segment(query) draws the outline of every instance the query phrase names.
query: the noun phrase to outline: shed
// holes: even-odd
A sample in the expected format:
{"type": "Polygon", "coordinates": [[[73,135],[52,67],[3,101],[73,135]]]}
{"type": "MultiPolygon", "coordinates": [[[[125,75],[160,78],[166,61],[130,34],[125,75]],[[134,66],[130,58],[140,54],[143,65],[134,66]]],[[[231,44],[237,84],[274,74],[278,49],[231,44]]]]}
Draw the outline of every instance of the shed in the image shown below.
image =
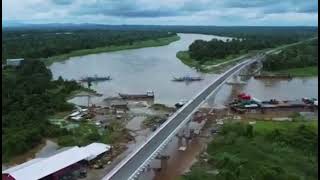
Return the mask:
{"type": "Polygon", "coordinates": [[[51,177],[54,179],[58,179],[62,175],[69,171],[73,171],[75,169],[79,169],[81,162],[90,161],[96,158],[111,149],[110,145],[99,143],[93,143],[84,147],[80,147],[76,146],[66,150],[58,153],[52,156],[44,158],[40,158],[34,159],[20,165],[7,169],[2,172],[2,180],[37,180],[46,177],[51,177]]]}
{"type": "Polygon", "coordinates": [[[27,180],[25,179],[32,180],[37,180],[47,176],[52,175],[55,173],[59,173],[59,171],[64,169],[79,162],[87,157],[87,153],[80,153],[83,151],[79,151],[80,147],[73,147],[73,148],[47,158],[37,159],[31,160],[32,162],[29,161],[20,165],[6,170],[2,172],[2,176],[6,176],[9,177],[4,179],[27,180]]]}
{"type": "Polygon", "coordinates": [[[87,154],[86,160],[89,161],[90,161],[105,153],[111,149],[111,146],[106,144],[100,143],[93,143],[91,144],[90,144],[84,147],[81,147],[82,150],[84,154],[87,154]]]}
{"type": "Polygon", "coordinates": [[[7,59],[6,61],[6,65],[11,66],[20,66],[22,61],[24,61],[24,59],[23,58],[20,58],[16,59],[7,59]]]}

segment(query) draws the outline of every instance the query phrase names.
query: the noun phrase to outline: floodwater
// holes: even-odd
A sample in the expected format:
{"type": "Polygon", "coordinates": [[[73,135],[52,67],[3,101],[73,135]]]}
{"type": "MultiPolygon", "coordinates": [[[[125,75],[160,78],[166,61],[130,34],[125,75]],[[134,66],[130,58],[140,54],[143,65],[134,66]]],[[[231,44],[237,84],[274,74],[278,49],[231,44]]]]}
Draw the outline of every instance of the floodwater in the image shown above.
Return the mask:
{"type": "MultiPolygon", "coordinates": [[[[176,58],[176,53],[181,50],[187,50],[189,45],[196,39],[210,40],[214,38],[225,40],[229,38],[209,35],[193,34],[178,34],[181,39],[166,46],[144,48],[131,50],[126,50],[114,52],[96,54],[77,57],[73,57],[66,61],[62,62],[56,62],[49,67],[51,70],[55,79],[61,76],[65,79],[71,79],[78,80],[84,77],[97,75],[100,76],[111,76],[112,80],[98,83],[93,83],[92,88],[104,96],[90,99],[92,103],[99,103],[104,98],[112,96],[116,96],[120,93],[144,93],[149,90],[155,91],[155,103],[161,103],[171,106],[182,99],[187,100],[191,98],[209,83],[213,81],[217,75],[213,74],[203,74],[185,65],[176,58]],[[193,82],[189,84],[171,81],[174,77],[187,76],[185,75],[196,76],[201,76],[205,80],[198,82],[193,82]]],[[[81,98],[74,98],[71,102],[82,105],[87,103],[87,99],[85,97],[81,98]]]]}
{"type": "MultiPolygon", "coordinates": [[[[146,48],[139,49],[97,54],[71,58],[67,61],[54,63],[50,67],[55,79],[61,76],[65,79],[73,79],[78,80],[83,77],[96,75],[101,76],[105,76],[109,75],[114,79],[108,82],[104,82],[93,84],[92,88],[103,95],[103,97],[92,98],[92,102],[99,103],[106,97],[115,96],[119,93],[144,93],[149,90],[155,91],[155,103],[161,103],[171,106],[178,101],[183,99],[188,100],[200,91],[217,77],[217,74],[203,74],[183,64],[176,57],[176,52],[187,49],[192,42],[197,39],[211,40],[212,38],[227,39],[223,37],[195,34],[179,34],[181,39],[166,46],[146,48]],[[172,76],[186,76],[184,75],[201,76],[205,79],[199,82],[194,82],[190,84],[171,82],[172,76]]],[[[223,85],[217,93],[208,99],[207,103],[209,106],[224,105],[231,101],[236,94],[243,92],[261,100],[268,100],[272,98],[283,100],[290,100],[299,99],[303,97],[318,98],[318,77],[299,78],[295,78],[291,80],[257,80],[252,77],[246,78],[241,76],[241,80],[247,84],[243,85],[223,85]]],[[[194,139],[188,146],[188,150],[182,153],[178,150],[179,145],[178,138],[174,137],[167,147],[164,153],[171,156],[169,160],[169,170],[160,175],[155,176],[153,171],[146,172],[140,179],[171,179],[167,177],[176,177],[190,168],[196,157],[205,147],[206,141],[199,139],[194,139]]],[[[136,142],[130,145],[128,151],[132,151],[132,148],[146,140],[146,134],[150,134],[150,132],[138,130],[144,117],[139,115],[128,123],[127,127],[136,133],[136,142]]],[[[87,104],[87,98],[76,98],[71,101],[77,104],[87,104]]],[[[159,167],[159,160],[154,160],[152,166],[159,167]]],[[[135,113],[149,113],[145,111],[140,112],[138,107],[135,113]]],[[[124,156],[129,152],[121,154],[124,156]]]]}

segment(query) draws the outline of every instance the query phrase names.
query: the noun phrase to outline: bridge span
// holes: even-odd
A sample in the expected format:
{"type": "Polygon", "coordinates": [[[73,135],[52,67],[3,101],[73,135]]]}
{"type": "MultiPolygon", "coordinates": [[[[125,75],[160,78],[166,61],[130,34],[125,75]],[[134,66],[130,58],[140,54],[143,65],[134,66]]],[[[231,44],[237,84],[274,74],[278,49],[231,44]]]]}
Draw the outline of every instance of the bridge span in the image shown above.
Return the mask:
{"type": "Polygon", "coordinates": [[[134,152],[129,155],[123,160],[112,170],[102,179],[105,180],[131,180],[136,179],[143,170],[160,152],[170,140],[178,131],[180,128],[188,122],[194,112],[201,106],[204,101],[219,89],[224,83],[228,79],[235,74],[245,67],[258,61],[262,56],[258,55],[242,62],[237,64],[222,74],[199,93],[191,99],[182,107],[176,112],[149,137],[147,141],[139,146],[134,152]]]}

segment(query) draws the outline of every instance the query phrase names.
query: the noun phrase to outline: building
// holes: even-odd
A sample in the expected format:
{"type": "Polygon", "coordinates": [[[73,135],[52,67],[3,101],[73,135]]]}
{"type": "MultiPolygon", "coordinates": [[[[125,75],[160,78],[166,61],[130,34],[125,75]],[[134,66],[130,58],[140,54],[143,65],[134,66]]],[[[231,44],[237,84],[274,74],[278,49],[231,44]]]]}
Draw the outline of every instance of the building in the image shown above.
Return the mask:
{"type": "Polygon", "coordinates": [[[57,180],[64,176],[68,175],[77,170],[79,170],[91,161],[94,160],[110,150],[111,146],[106,144],[98,143],[93,143],[84,147],[80,147],[76,146],[46,158],[37,158],[27,162],[3,171],[2,174],[2,180],[57,180]]]}
{"type": "Polygon", "coordinates": [[[21,64],[24,60],[23,58],[18,58],[20,59],[7,59],[6,61],[6,65],[9,66],[20,66],[21,64]]]}

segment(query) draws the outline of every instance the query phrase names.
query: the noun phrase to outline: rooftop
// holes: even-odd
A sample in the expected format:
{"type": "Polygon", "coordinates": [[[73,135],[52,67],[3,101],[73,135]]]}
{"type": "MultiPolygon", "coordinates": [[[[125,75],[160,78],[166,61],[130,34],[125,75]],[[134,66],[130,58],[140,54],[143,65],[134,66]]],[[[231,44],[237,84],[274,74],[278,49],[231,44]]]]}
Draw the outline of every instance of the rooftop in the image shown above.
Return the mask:
{"type": "Polygon", "coordinates": [[[2,172],[2,174],[9,174],[17,180],[26,180],[24,179],[33,180],[37,180],[44,177],[56,172],[62,169],[78,162],[82,160],[91,160],[95,158],[99,155],[105,152],[110,150],[111,146],[106,144],[100,143],[93,143],[84,147],[80,147],[76,146],[54,155],[46,158],[38,158],[8,169],[2,172]]]}

